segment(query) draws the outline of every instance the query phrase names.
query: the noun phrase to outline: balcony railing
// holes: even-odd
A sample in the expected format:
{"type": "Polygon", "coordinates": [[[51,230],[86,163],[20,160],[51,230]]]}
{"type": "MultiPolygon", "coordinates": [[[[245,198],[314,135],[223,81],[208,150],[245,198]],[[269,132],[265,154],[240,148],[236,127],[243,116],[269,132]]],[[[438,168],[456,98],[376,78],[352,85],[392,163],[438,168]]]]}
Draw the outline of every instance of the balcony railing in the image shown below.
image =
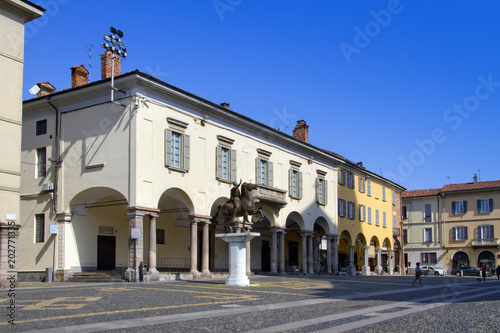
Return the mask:
{"type": "Polygon", "coordinates": [[[287,191],[275,188],[268,187],[260,185],[256,191],[257,191],[257,198],[261,201],[265,201],[278,204],[281,205],[287,205],[286,196],[287,191]]]}
{"type": "Polygon", "coordinates": [[[499,247],[500,245],[500,243],[499,238],[492,238],[488,239],[472,239],[472,246],[489,247],[499,247]]]}

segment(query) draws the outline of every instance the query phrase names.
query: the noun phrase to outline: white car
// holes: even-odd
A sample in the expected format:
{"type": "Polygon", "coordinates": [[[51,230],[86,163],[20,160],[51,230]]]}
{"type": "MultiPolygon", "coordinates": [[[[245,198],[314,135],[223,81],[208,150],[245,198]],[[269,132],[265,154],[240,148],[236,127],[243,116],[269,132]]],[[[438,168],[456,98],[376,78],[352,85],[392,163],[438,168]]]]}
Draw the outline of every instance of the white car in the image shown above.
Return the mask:
{"type": "Polygon", "coordinates": [[[421,266],[422,272],[426,275],[430,275],[443,276],[447,273],[446,272],[444,269],[426,265],[425,266],[421,266]]]}

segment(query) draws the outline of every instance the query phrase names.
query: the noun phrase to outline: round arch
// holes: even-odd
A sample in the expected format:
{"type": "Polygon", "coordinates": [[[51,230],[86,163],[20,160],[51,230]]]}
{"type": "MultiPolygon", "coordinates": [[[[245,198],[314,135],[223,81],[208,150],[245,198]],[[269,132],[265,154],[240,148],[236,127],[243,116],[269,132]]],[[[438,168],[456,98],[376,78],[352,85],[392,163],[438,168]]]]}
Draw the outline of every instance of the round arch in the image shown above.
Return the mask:
{"type": "Polygon", "coordinates": [[[288,214],[288,215],[286,219],[286,223],[285,226],[287,230],[293,230],[302,231],[305,229],[303,217],[297,212],[293,211],[288,214]]]}
{"type": "Polygon", "coordinates": [[[469,256],[467,252],[462,251],[458,251],[454,253],[452,257],[452,267],[454,268],[460,266],[469,266],[470,257],[469,256]]]}

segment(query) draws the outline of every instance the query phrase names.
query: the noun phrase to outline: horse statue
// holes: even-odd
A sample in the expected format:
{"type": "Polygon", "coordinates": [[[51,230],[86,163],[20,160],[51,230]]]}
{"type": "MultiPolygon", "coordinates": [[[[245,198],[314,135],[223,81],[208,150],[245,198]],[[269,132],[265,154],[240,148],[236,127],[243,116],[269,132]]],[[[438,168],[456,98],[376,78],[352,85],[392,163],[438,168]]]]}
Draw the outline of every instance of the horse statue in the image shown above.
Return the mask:
{"type": "Polygon", "coordinates": [[[256,209],[252,192],[253,190],[258,188],[258,185],[249,183],[237,183],[235,180],[234,186],[231,190],[231,199],[217,207],[216,213],[211,220],[214,223],[220,213],[224,216],[224,228],[226,233],[230,232],[234,232],[233,228],[236,228],[236,232],[240,232],[241,230],[248,231],[251,229],[249,227],[252,223],[248,220],[248,216],[258,216],[256,223],[261,221],[263,217],[263,213],[260,208],[256,209]],[[238,217],[243,217],[243,222],[240,227],[240,223],[236,218],[238,217]],[[241,193],[240,195],[239,188],[241,184],[241,193]],[[245,226],[246,222],[249,226],[245,226]]]}

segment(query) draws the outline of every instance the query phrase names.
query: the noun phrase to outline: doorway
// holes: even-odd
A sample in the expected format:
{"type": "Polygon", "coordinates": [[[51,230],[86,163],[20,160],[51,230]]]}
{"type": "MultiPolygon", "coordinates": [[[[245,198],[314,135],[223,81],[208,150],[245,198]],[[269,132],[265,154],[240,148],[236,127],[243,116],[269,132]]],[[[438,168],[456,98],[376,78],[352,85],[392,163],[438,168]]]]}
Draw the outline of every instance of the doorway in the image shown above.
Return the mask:
{"type": "Polygon", "coordinates": [[[104,236],[98,235],[97,264],[97,270],[114,270],[116,261],[116,236],[104,236]]]}
{"type": "Polygon", "coordinates": [[[270,254],[270,250],[269,241],[262,240],[261,251],[261,271],[264,272],[269,272],[271,271],[270,254]]]}

